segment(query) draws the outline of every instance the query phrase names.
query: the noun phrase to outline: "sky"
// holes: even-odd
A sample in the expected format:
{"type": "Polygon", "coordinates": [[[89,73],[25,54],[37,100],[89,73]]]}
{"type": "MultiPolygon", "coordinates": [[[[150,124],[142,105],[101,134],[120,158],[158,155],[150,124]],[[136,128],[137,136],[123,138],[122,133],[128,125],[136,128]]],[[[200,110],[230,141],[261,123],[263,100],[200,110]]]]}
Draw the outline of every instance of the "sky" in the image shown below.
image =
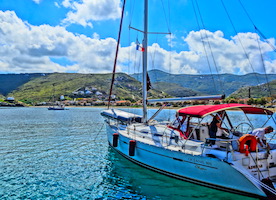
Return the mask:
{"type": "MultiPolygon", "coordinates": [[[[148,70],[157,69],[176,74],[206,74],[229,73],[241,75],[254,72],[263,73],[276,73],[276,23],[275,16],[276,0],[154,0],[149,0],[149,32],[156,32],[160,34],[149,34],[148,58],[148,70]],[[256,31],[254,25],[261,33],[256,31]]],[[[0,73],[49,73],[56,72],[79,73],[112,73],[114,58],[117,42],[122,5],[122,1],[116,0],[0,0],[0,73]]],[[[141,45],[143,38],[142,34],[139,30],[143,30],[143,8],[142,1],[127,0],[117,66],[117,72],[136,73],[141,71],[141,63],[142,52],[136,50],[137,43],[141,45]],[[136,28],[130,30],[130,26],[136,28]]]]}

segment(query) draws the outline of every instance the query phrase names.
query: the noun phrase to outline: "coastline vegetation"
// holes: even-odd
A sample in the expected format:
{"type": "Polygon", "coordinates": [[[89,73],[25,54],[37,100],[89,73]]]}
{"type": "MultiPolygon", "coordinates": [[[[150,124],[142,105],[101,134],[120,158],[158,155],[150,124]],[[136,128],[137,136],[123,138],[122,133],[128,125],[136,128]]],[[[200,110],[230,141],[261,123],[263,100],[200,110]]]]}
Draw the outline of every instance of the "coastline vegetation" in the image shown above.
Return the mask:
{"type": "MultiPolygon", "coordinates": [[[[68,106],[105,106],[108,99],[110,83],[112,74],[88,74],[66,73],[54,73],[50,74],[21,75],[23,76],[22,83],[20,86],[19,81],[14,82],[10,79],[9,83],[15,83],[15,85],[9,85],[7,88],[17,88],[12,90],[4,96],[0,94],[0,100],[1,104],[18,103],[22,105],[38,105],[43,106],[61,101],[68,106]],[[4,100],[8,97],[15,97],[15,102],[9,102],[4,100]]],[[[266,84],[262,84],[262,85],[242,87],[230,95],[226,99],[219,101],[199,101],[179,103],[170,103],[168,107],[182,107],[188,105],[209,104],[232,103],[242,103],[252,105],[269,106],[275,104],[276,92],[276,79],[266,84]]],[[[114,90],[112,100],[115,100],[114,105],[119,106],[125,106],[140,107],[142,94],[141,87],[141,83],[131,76],[123,73],[117,73],[115,77],[114,90]]],[[[207,94],[189,88],[185,88],[178,84],[171,82],[167,82],[160,78],[155,80],[151,83],[154,89],[149,90],[149,98],[163,98],[185,96],[199,96],[207,94]]],[[[9,91],[7,90],[5,84],[1,86],[4,92],[9,91]]],[[[15,76],[7,75],[9,77],[14,77],[19,78],[19,75],[15,76]]],[[[154,104],[153,106],[158,106],[158,104],[154,104]]],[[[8,82],[6,77],[5,81],[8,82]]]]}

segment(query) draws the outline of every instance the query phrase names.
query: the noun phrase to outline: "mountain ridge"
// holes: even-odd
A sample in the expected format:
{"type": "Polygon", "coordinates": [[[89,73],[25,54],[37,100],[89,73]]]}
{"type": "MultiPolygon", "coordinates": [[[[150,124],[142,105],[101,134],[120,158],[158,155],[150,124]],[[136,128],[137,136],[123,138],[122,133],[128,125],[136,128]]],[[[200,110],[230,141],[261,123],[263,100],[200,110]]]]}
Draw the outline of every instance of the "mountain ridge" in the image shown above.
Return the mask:
{"type": "MultiPolygon", "coordinates": [[[[37,102],[50,101],[54,95],[57,101],[59,96],[64,95],[72,98],[76,98],[80,96],[74,96],[73,92],[81,88],[89,87],[92,88],[99,92],[102,99],[107,98],[111,81],[112,74],[89,74],[67,73],[53,73],[46,76],[41,76],[30,80],[9,93],[8,95],[12,96],[18,100],[25,102],[37,102]]],[[[116,73],[113,94],[117,96],[117,99],[125,99],[130,100],[135,99],[135,100],[139,99],[142,93],[140,87],[141,89],[141,83],[136,80],[128,75],[123,73],[116,73]]],[[[154,98],[161,98],[167,95],[155,90],[151,90],[148,95],[154,98]]],[[[90,96],[88,95],[83,95],[83,97],[90,96]]]]}
{"type": "MultiPolygon", "coordinates": [[[[111,73],[107,74],[91,74],[69,73],[27,73],[23,74],[0,74],[0,94],[7,96],[13,96],[19,100],[34,101],[48,101],[53,95],[53,90],[55,89],[55,95],[65,95],[72,96],[72,93],[79,88],[92,87],[96,88],[105,95],[109,94],[109,90],[111,79],[111,73]]],[[[223,92],[217,92],[218,87],[224,87],[226,96],[231,95],[230,97],[241,97],[245,98],[246,92],[243,91],[241,95],[234,94],[241,88],[254,87],[262,84],[257,84],[251,83],[257,78],[259,82],[264,82],[267,78],[272,81],[272,87],[276,82],[276,74],[271,74],[267,75],[252,73],[244,75],[224,74],[211,76],[213,75],[170,74],[159,70],[151,70],[149,73],[152,85],[155,90],[150,90],[149,96],[156,98],[161,98],[167,96],[177,96],[175,97],[188,96],[208,95],[217,94],[223,94],[223,92]],[[217,86],[213,86],[215,78],[220,78],[219,83],[223,83],[223,86],[217,83],[217,86]]],[[[136,74],[128,75],[124,73],[116,73],[116,79],[113,93],[120,99],[137,100],[141,99],[141,82],[138,81],[141,79],[141,74],[136,74]]],[[[261,87],[264,92],[257,92],[256,96],[269,96],[269,93],[265,94],[264,86],[261,87]]],[[[254,93],[258,90],[254,89],[254,93]]],[[[275,92],[272,89],[272,94],[275,92]]]]}
{"type": "MultiPolygon", "coordinates": [[[[150,79],[152,83],[159,82],[175,83],[183,87],[197,91],[206,94],[224,94],[228,96],[240,88],[244,87],[253,86],[259,85],[267,82],[267,78],[269,82],[276,79],[276,74],[265,74],[251,73],[243,75],[238,75],[226,73],[217,75],[205,74],[200,75],[186,74],[170,74],[157,69],[148,71],[150,79]]],[[[131,76],[140,81],[142,80],[141,72],[135,74],[131,74],[131,76]]]]}

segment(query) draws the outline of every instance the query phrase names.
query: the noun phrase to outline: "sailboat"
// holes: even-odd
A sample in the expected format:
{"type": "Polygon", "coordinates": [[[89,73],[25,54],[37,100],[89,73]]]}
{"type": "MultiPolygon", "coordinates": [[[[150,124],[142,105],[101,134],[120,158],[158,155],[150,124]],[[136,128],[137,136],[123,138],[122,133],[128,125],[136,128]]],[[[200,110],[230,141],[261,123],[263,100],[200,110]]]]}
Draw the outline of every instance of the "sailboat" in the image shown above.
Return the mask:
{"type": "Polygon", "coordinates": [[[243,121],[236,126],[232,123],[230,112],[234,110],[241,112],[248,118],[248,115],[263,115],[271,119],[274,113],[270,110],[237,103],[233,104],[205,105],[186,107],[179,109],[176,113],[175,119],[171,122],[164,122],[156,121],[155,118],[158,114],[165,106],[162,106],[152,117],[148,118],[147,113],[147,103],[154,102],[168,102],[198,100],[222,99],[224,95],[218,95],[191,97],[186,97],[163,99],[147,99],[147,66],[148,0],[144,0],[144,11],[143,70],[143,115],[139,115],[116,109],[109,108],[100,113],[105,118],[107,133],[108,143],[116,152],[134,163],[151,170],[174,178],[217,189],[246,196],[275,199],[276,197],[275,185],[276,179],[276,149],[262,149],[258,147],[256,136],[249,134],[253,129],[253,123],[243,121]],[[212,137],[210,127],[210,123],[216,117],[222,125],[221,128],[221,135],[216,137],[212,137]],[[249,127],[241,130],[239,128],[245,126],[249,127]]]}

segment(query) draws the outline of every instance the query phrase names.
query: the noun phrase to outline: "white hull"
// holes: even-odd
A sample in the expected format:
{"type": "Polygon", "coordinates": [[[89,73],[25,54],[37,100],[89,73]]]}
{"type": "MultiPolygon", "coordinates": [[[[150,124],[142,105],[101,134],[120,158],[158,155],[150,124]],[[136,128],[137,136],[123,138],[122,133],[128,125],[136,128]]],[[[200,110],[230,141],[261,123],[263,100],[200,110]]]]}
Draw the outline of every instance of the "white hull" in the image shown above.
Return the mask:
{"type": "MultiPolygon", "coordinates": [[[[158,136],[154,139],[153,137],[154,144],[148,143],[146,137],[140,137],[138,136],[134,138],[129,135],[126,130],[120,130],[116,127],[108,124],[107,126],[108,140],[110,145],[119,153],[131,161],[142,166],[157,172],[182,180],[187,181],[217,189],[247,196],[260,197],[264,197],[266,196],[260,187],[249,179],[243,174],[235,169],[232,165],[227,162],[220,160],[222,159],[205,156],[199,152],[200,149],[195,149],[194,153],[184,153],[181,151],[162,146],[164,143],[158,140],[158,136]],[[134,157],[129,155],[129,146],[130,140],[135,140],[136,142],[135,153],[134,157]],[[119,133],[118,143],[117,147],[113,147],[113,133],[119,133]]],[[[205,148],[206,152],[211,154],[217,150],[205,148]]]]}
{"type": "MultiPolygon", "coordinates": [[[[170,124],[158,123],[154,121],[155,116],[167,105],[165,103],[149,120],[147,112],[147,102],[169,102],[206,99],[222,99],[224,95],[220,96],[171,98],[167,99],[149,99],[147,94],[149,83],[149,78],[147,73],[148,55],[148,0],[144,0],[144,29],[139,31],[143,32],[143,49],[142,64],[143,68],[142,79],[142,94],[143,116],[132,115],[126,112],[113,109],[109,109],[101,113],[106,118],[108,139],[109,144],[119,153],[128,159],[144,167],[175,178],[242,195],[257,197],[266,197],[272,194],[276,196],[276,190],[266,185],[271,184],[270,178],[276,178],[276,166],[275,162],[276,150],[272,150],[268,156],[265,151],[259,152],[257,145],[259,138],[249,134],[249,131],[243,131],[239,132],[235,130],[247,123],[241,122],[235,128],[232,124],[226,111],[232,109],[239,109],[245,114],[259,114],[272,116],[273,112],[269,110],[242,104],[203,105],[187,107],[177,110],[175,121],[170,124]],[[218,129],[224,130],[228,133],[218,140],[217,135],[218,129]],[[212,121],[203,121],[206,116],[212,117],[212,121]],[[260,181],[268,181],[265,185],[260,181]],[[266,190],[270,192],[266,196],[266,190]]],[[[114,81],[115,69],[117,59],[118,51],[116,52],[113,75],[110,93],[111,96],[114,81]]],[[[119,42],[122,25],[121,21],[118,41],[119,42]]],[[[252,129],[252,123],[248,125],[252,129]]]]}

